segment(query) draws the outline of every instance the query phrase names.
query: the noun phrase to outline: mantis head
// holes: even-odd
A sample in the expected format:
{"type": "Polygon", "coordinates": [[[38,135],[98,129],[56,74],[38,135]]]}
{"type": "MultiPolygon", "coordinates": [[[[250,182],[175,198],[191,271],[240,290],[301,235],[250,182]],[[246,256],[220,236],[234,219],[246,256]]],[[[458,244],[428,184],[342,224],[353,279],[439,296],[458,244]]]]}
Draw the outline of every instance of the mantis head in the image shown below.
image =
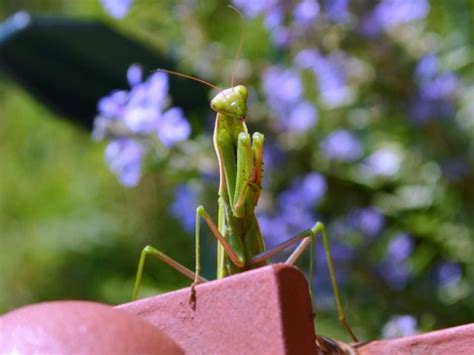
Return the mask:
{"type": "Polygon", "coordinates": [[[246,117],[247,111],[247,100],[248,92],[245,86],[239,85],[222,91],[213,98],[210,105],[212,110],[218,113],[241,119],[246,117]]]}

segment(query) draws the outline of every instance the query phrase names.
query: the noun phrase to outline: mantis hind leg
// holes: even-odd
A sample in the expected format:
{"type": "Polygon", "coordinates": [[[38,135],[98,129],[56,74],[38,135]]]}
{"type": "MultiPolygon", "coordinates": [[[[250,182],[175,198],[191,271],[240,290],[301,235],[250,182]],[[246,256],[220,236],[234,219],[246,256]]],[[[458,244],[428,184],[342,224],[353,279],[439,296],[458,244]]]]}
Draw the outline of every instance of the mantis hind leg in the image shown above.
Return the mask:
{"type": "Polygon", "coordinates": [[[347,321],[340,294],[336,279],[332,257],[328,238],[325,226],[321,222],[317,222],[312,228],[298,234],[286,241],[278,245],[271,249],[257,255],[252,258],[250,263],[256,263],[269,258],[279,253],[290,246],[299,242],[297,247],[286,261],[286,263],[293,265],[298,259],[305,249],[310,245],[311,260],[310,261],[310,278],[309,282],[310,286],[310,290],[312,290],[312,285],[314,266],[314,250],[315,238],[320,234],[321,234],[326,255],[329,272],[337,309],[339,320],[354,341],[358,341],[358,339],[347,321]]]}
{"type": "Polygon", "coordinates": [[[191,279],[196,279],[200,282],[206,282],[207,280],[197,275],[192,271],[173,259],[157,249],[153,247],[148,245],[142,250],[138,266],[135,283],[132,296],[132,301],[137,299],[139,289],[141,282],[144,266],[147,257],[150,255],[162,261],[181,273],[191,279]]]}

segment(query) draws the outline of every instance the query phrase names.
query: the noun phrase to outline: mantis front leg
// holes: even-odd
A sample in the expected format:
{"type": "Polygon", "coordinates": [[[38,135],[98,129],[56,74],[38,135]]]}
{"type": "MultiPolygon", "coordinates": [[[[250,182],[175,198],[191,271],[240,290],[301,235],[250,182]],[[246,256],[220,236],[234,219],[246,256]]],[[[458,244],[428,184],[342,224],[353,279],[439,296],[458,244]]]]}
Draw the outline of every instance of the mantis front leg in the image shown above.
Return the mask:
{"type": "Polygon", "coordinates": [[[223,247],[230,260],[238,267],[243,267],[245,264],[245,258],[243,252],[243,246],[235,243],[231,244],[225,238],[218,230],[218,229],[202,205],[196,209],[196,230],[195,228],[196,246],[195,250],[196,256],[196,261],[195,272],[194,272],[157,249],[151,246],[147,246],[142,250],[140,258],[132,297],[132,301],[137,298],[138,293],[141,282],[144,266],[147,257],[150,255],[162,261],[189,278],[193,280],[191,299],[194,293],[194,288],[198,283],[207,282],[207,280],[200,276],[201,266],[200,241],[200,229],[201,217],[209,227],[212,233],[223,247]]]}
{"type": "Polygon", "coordinates": [[[285,262],[293,266],[306,248],[310,245],[310,276],[309,285],[311,292],[312,290],[314,263],[314,251],[315,239],[320,233],[322,237],[332,286],[336,303],[339,320],[354,341],[357,342],[358,340],[350,325],[348,324],[342,302],[337,282],[326,228],[322,222],[317,222],[312,228],[302,232],[282,243],[253,257],[249,262],[251,264],[258,263],[263,261],[276,255],[287,248],[299,242],[301,242],[285,262]]]}
{"type": "Polygon", "coordinates": [[[132,295],[132,301],[137,299],[139,289],[141,282],[143,271],[144,265],[147,257],[150,255],[162,261],[189,278],[201,282],[206,282],[207,280],[197,275],[192,271],[154,247],[148,245],[142,250],[140,258],[136,277],[135,284],[132,295]]]}

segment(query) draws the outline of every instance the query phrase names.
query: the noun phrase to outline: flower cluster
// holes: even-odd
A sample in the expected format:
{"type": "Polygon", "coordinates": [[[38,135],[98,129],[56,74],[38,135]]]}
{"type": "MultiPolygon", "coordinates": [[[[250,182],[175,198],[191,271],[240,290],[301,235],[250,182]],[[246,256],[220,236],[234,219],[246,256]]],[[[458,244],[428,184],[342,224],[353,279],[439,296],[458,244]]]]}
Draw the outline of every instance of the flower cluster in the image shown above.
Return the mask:
{"type": "Polygon", "coordinates": [[[362,153],[362,148],[361,144],[357,138],[354,134],[347,130],[336,130],[331,133],[321,141],[320,146],[321,150],[324,152],[328,159],[339,161],[343,161],[348,162],[356,160],[361,157],[362,153]]]}
{"type": "Polygon", "coordinates": [[[396,289],[400,289],[404,287],[408,280],[410,271],[410,266],[408,263],[408,259],[414,248],[414,242],[411,236],[401,233],[393,237],[391,241],[390,241],[386,250],[385,257],[380,268],[380,274],[390,287],[396,289]]]}
{"type": "Polygon", "coordinates": [[[175,192],[175,199],[170,208],[171,214],[180,221],[184,229],[189,232],[193,232],[195,227],[196,209],[198,205],[198,192],[194,185],[189,184],[181,184],[176,187],[175,192]]]}
{"type": "Polygon", "coordinates": [[[101,0],[102,5],[109,15],[115,18],[120,19],[126,16],[133,2],[133,0],[101,0]]]}
{"type": "Polygon", "coordinates": [[[105,153],[105,158],[109,166],[117,175],[120,181],[124,186],[131,187],[137,185],[141,177],[142,162],[147,152],[158,142],[165,148],[171,148],[177,143],[187,139],[191,133],[191,127],[180,108],[174,107],[167,109],[169,105],[168,90],[168,75],[163,72],[153,73],[146,81],[142,81],[142,69],[137,65],[131,65],[126,76],[131,86],[131,91],[122,90],[113,92],[99,101],[98,106],[99,113],[94,123],[93,137],[98,140],[106,139],[110,140],[105,153]]]}
{"type": "Polygon", "coordinates": [[[362,29],[365,34],[369,36],[375,36],[379,35],[383,32],[389,32],[395,29],[400,25],[425,18],[429,11],[429,4],[427,0],[383,0],[366,16],[362,24],[362,29]]]}
{"type": "Polygon", "coordinates": [[[317,121],[317,112],[314,106],[303,98],[303,86],[300,75],[297,71],[280,67],[274,66],[267,69],[263,75],[263,90],[266,94],[268,106],[271,110],[272,114],[278,119],[277,124],[277,128],[282,131],[300,132],[304,132],[314,126],[317,121]]]}
{"type": "Polygon", "coordinates": [[[414,121],[418,123],[425,123],[431,119],[440,118],[446,118],[452,116],[454,109],[454,95],[458,85],[458,80],[455,74],[449,71],[442,72],[439,67],[439,62],[436,54],[430,53],[422,57],[417,64],[415,73],[418,84],[417,92],[411,108],[411,116],[414,121]]]}
{"type": "Polygon", "coordinates": [[[294,179],[289,189],[282,192],[277,196],[277,202],[275,211],[271,214],[265,211],[259,215],[259,220],[262,232],[269,247],[274,246],[286,240],[293,235],[313,226],[317,220],[313,212],[322,200],[326,192],[327,186],[325,178],[321,175],[317,173],[311,173],[300,178],[294,179]]]}
{"type": "Polygon", "coordinates": [[[391,318],[384,326],[382,330],[382,338],[394,338],[408,336],[417,334],[417,323],[416,319],[412,316],[408,315],[398,315],[391,318]]]}

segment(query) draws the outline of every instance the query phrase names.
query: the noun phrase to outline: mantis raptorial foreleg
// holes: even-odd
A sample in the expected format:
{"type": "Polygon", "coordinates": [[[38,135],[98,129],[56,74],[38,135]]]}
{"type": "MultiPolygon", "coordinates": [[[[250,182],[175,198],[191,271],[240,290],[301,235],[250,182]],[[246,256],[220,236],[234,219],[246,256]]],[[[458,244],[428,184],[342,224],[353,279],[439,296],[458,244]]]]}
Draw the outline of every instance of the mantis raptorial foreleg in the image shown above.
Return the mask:
{"type": "Polygon", "coordinates": [[[153,247],[148,245],[142,250],[140,258],[134,287],[132,297],[132,301],[136,299],[138,294],[139,288],[141,281],[145,262],[148,255],[151,255],[169,265],[173,268],[189,278],[193,280],[197,280],[199,282],[205,282],[208,280],[197,275],[192,271],[183,265],[176,261],[157,249],[153,247]]]}
{"type": "Polygon", "coordinates": [[[201,265],[200,248],[200,229],[201,217],[206,222],[212,233],[216,238],[222,246],[226,254],[235,265],[242,268],[245,264],[245,258],[242,253],[243,247],[241,246],[231,245],[219,231],[218,228],[212,220],[208,213],[206,211],[203,206],[198,206],[196,210],[196,215],[195,238],[196,243],[195,252],[196,267],[195,268],[195,276],[193,285],[199,283],[201,265]]]}
{"type": "Polygon", "coordinates": [[[328,267],[336,304],[339,320],[344,327],[348,332],[354,341],[358,341],[358,340],[347,321],[336,279],[334,267],[326,227],[321,222],[317,222],[312,228],[302,232],[282,243],[253,257],[250,261],[250,263],[257,263],[276,255],[290,246],[300,241],[300,243],[290,256],[288,258],[285,263],[293,265],[298,259],[306,248],[310,245],[310,276],[309,283],[310,291],[312,291],[314,255],[314,250],[315,238],[320,234],[321,234],[326,255],[327,263],[328,267]]]}

